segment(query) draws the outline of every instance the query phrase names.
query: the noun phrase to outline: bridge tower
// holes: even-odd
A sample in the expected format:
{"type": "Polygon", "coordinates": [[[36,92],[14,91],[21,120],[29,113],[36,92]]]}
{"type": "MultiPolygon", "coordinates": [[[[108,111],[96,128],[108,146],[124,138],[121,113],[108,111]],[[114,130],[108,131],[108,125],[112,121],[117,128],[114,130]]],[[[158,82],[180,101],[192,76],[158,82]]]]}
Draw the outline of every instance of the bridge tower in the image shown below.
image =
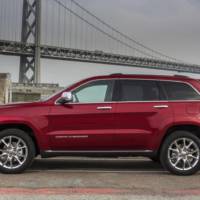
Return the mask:
{"type": "Polygon", "coordinates": [[[33,56],[27,55],[21,55],[20,60],[19,81],[21,83],[40,83],[40,45],[41,25],[41,0],[23,0],[22,26],[21,35],[21,42],[28,45],[28,43],[34,43],[34,54],[33,56]]]}

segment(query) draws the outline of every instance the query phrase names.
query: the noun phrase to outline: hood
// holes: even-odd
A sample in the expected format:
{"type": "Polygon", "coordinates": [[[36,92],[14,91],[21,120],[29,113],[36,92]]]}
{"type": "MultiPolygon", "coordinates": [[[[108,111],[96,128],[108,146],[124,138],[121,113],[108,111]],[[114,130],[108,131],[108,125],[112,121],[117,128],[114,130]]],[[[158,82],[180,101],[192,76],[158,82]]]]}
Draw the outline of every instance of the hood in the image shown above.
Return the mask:
{"type": "Polygon", "coordinates": [[[4,116],[28,116],[34,113],[35,114],[39,113],[39,112],[43,106],[44,104],[44,102],[39,102],[40,101],[36,102],[29,102],[11,103],[3,105],[0,105],[0,118],[4,116]]]}
{"type": "Polygon", "coordinates": [[[20,102],[12,103],[4,104],[0,105],[0,109],[3,108],[7,108],[20,107],[33,106],[41,104],[41,102],[39,101],[35,102],[20,102]]]}

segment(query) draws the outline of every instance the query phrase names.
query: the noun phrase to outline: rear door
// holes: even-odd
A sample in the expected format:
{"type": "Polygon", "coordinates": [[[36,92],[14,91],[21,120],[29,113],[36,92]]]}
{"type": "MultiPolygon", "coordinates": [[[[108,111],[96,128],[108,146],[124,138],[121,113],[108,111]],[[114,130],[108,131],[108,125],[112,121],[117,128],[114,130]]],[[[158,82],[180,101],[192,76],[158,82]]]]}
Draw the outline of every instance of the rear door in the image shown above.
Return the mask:
{"type": "Polygon", "coordinates": [[[115,99],[118,101],[116,111],[116,127],[115,144],[117,149],[142,150],[148,150],[152,149],[156,141],[156,137],[163,128],[168,124],[173,122],[173,115],[171,107],[166,100],[164,94],[159,86],[157,81],[151,80],[142,80],[128,79],[124,79],[117,82],[118,90],[115,95],[115,99]]]}

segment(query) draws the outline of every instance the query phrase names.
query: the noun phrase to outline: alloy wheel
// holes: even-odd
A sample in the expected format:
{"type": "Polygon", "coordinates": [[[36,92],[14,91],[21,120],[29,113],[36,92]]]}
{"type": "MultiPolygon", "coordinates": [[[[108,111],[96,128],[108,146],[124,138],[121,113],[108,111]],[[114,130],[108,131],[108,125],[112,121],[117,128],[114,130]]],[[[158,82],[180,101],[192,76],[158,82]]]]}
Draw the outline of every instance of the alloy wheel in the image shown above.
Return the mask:
{"type": "Polygon", "coordinates": [[[25,142],[22,138],[15,136],[9,135],[11,136],[6,136],[0,139],[0,166],[7,169],[14,169],[18,168],[22,166],[26,160],[28,155],[28,148],[25,142]]]}
{"type": "Polygon", "coordinates": [[[173,141],[170,145],[168,149],[168,159],[170,163],[175,169],[183,171],[187,171],[192,169],[197,165],[200,158],[200,151],[198,146],[192,139],[183,137],[185,138],[179,138],[173,141]]]}

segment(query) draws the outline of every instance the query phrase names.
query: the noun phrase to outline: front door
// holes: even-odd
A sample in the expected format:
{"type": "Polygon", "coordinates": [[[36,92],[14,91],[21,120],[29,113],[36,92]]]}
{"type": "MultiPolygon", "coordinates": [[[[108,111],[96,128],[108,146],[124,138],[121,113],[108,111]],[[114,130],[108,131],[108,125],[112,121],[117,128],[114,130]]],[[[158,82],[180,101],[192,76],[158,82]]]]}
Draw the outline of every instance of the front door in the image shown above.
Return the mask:
{"type": "Polygon", "coordinates": [[[56,105],[52,106],[51,111],[49,116],[50,126],[49,137],[51,146],[51,150],[103,150],[112,148],[112,141],[115,130],[114,114],[115,110],[115,105],[112,101],[112,97],[113,91],[114,81],[110,80],[97,80],[83,85],[72,91],[73,97],[73,102],[62,105],[56,105]]]}

